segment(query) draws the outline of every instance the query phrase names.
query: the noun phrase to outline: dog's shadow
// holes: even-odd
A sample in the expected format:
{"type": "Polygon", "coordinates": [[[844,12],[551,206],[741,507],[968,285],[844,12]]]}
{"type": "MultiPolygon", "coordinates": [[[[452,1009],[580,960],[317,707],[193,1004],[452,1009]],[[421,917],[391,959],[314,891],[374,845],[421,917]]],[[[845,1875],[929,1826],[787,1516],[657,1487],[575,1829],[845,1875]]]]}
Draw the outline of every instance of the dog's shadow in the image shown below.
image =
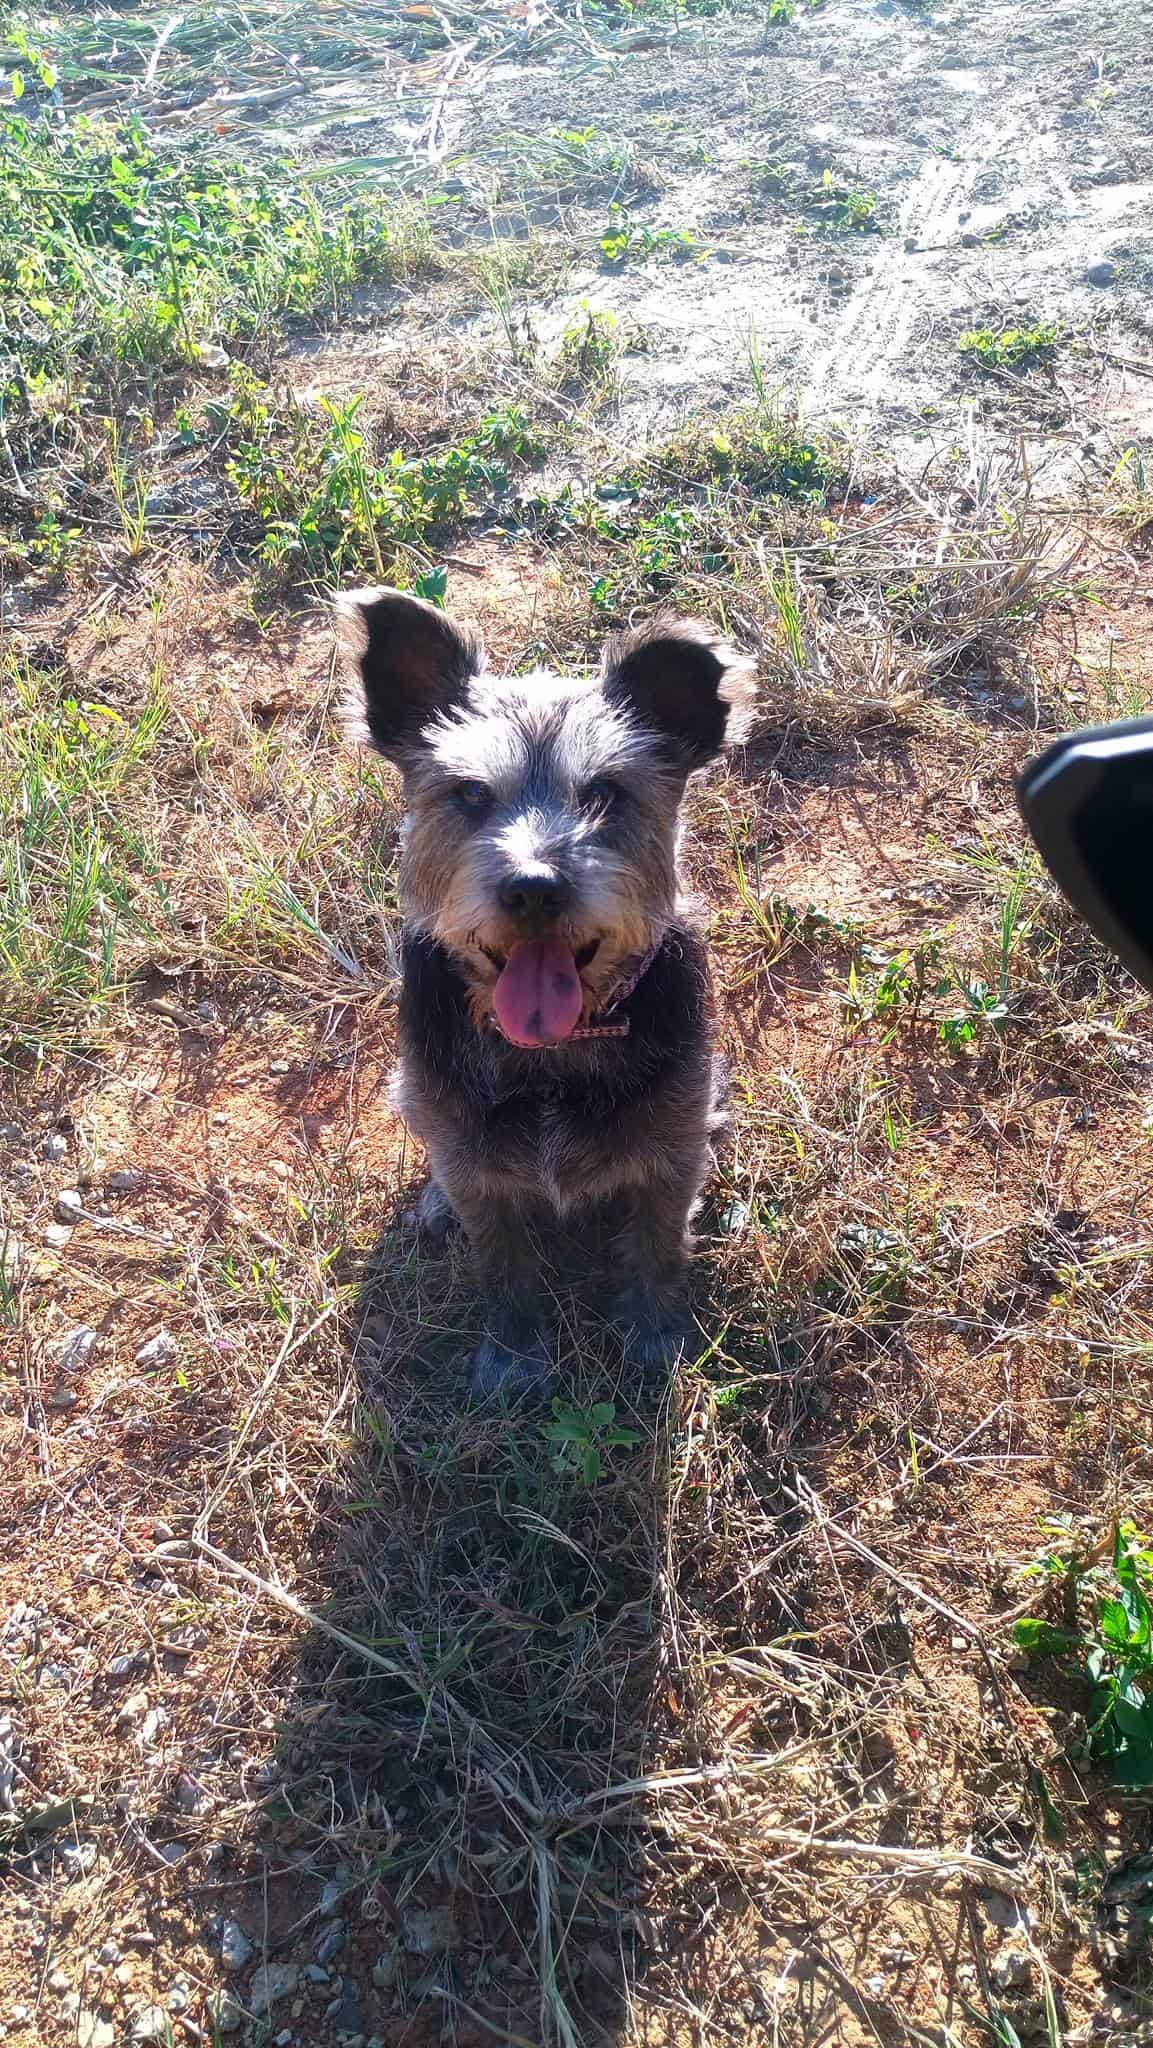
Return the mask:
{"type": "Polygon", "coordinates": [[[646,1967],[645,1859],[664,1836],[654,1776],[681,1749],[693,1678],[677,1669],[666,1540],[679,1432],[673,1387],[631,1376],[621,1339],[561,1298],[563,1351],[556,1398],[508,1406],[471,1400],[466,1362],[482,1331],[483,1309],[459,1236],[431,1252],[399,1216],[355,1277],[345,1329],[343,1497],[329,1503],[328,1596],[300,1659],[293,1712],[280,1748],[281,1780],[318,1880],[335,1877],[346,1901],[338,2028],[385,2045],[444,2038],[470,2047],[496,2039],[595,2048],[623,2039],[646,1967]]]}

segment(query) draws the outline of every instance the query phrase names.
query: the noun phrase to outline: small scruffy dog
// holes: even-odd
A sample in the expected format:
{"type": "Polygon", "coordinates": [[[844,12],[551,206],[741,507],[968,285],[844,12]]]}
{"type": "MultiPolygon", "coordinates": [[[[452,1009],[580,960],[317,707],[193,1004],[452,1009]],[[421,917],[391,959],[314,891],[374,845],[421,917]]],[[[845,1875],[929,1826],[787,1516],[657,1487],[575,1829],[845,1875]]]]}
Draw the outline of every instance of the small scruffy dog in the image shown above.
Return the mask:
{"type": "Polygon", "coordinates": [[[547,1288],[534,1238],[540,1222],[595,1211],[608,1220],[620,1265],[613,1311],[640,1366],[671,1365],[686,1340],[685,1274],[689,1221],[707,1169],[717,1099],[705,948],[677,910],[678,813],[688,777],[745,732],[752,710],[755,669],[703,624],[663,616],[608,643],[597,678],[489,675],[478,634],[411,596],[381,588],[351,593],[340,602],[354,674],[358,734],[403,771],[406,806],[400,884],[404,928],[396,1104],[429,1151],[433,1174],[417,1216],[434,1235],[458,1220],[467,1235],[485,1295],[488,1334],[473,1359],[473,1386],[481,1396],[546,1385],[554,1363],[547,1288]]]}

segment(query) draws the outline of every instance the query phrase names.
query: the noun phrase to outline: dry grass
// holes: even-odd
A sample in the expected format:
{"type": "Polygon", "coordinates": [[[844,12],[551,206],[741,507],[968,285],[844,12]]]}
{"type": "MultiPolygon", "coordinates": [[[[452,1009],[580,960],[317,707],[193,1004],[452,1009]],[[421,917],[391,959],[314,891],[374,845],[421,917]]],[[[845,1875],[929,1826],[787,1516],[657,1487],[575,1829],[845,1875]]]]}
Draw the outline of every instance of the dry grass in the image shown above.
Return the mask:
{"type": "MultiPolygon", "coordinates": [[[[394,557],[406,576],[446,567],[450,602],[481,617],[498,660],[584,660],[619,613],[660,598],[709,611],[762,656],[764,716],[745,757],[694,793],[686,863],[712,937],[735,1120],[702,1220],[697,1353],[670,1388],[643,1390],[595,1318],[570,1318],[560,1415],[470,1410],[461,1371],[482,1313],[461,1258],[422,1255],[402,1219],[422,1169],[384,1100],[392,1043],[396,794],[383,772],[341,751],[327,620],[225,520],[210,546],[159,524],[138,552],[100,532],[46,568],[18,552],[19,628],[6,634],[0,762],[4,1056],[0,1318],[0,1847],[6,1932],[0,2016],[13,2042],[127,2041],[155,2007],[150,2039],[271,2041],[549,2045],[1080,2042],[1110,2001],[1133,2041],[1151,2003],[1138,1906],[1118,1916],[1105,1881],[1145,1845],[1148,1803],[1116,1793],[1085,1765],[1078,1689],[1012,1653],[1011,1617],[1037,1595],[1018,1575],[1056,1511],[1100,1534],[1120,1510],[1151,1522],[1148,1005],[1070,918],[1023,848],[1009,778],[1040,733],[1070,719],[1093,683],[1084,592],[1101,544],[1036,507],[1026,468],[970,447],[916,488],[880,478],[862,504],[850,450],[814,446],[825,497],[770,490],[763,464],[810,462],[800,426],[762,398],[668,448],[618,449],[602,381],[456,339],[432,357],[415,282],[404,341],[370,372],[364,463],[458,451],[484,415],[526,422],[511,489],[475,494],[394,557]],[[227,1968],[228,1921],[291,1980],[267,2017],[250,1967],[227,1968]],[[80,1222],[52,1223],[63,1190],[80,1194],[80,1222]]],[[[317,382],[347,402],[366,337],[335,329],[317,382]]],[[[475,282],[451,268],[424,286],[437,309],[475,282]]],[[[1127,690],[1147,693],[1148,639],[1132,636],[1127,690]]]]}

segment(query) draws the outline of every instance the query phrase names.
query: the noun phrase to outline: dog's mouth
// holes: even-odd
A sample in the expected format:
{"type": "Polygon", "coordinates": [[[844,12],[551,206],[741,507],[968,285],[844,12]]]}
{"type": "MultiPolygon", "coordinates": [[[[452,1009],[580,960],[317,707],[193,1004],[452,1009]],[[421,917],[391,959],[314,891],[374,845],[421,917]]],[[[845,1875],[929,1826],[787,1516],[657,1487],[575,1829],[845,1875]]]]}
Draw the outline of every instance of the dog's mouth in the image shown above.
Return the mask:
{"type": "MultiPolygon", "coordinates": [[[[601,944],[599,936],[573,952],[573,961],[578,973],[582,973],[592,962],[601,944]]],[[[502,972],[507,964],[509,955],[488,946],[478,940],[474,939],[477,950],[485,956],[498,973],[502,972]]]]}
{"type": "Polygon", "coordinates": [[[498,972],[491,993],[492,1009],[502,1034],[516,1046],[535,1049],[559,1044],[571,1037],[585,1010],[585,993],[581,981],[581,971],[591,963],[601,941],[597,938],[574,951],[563,938],[555,936],[522,940],[503,953],[478,942],[479,949],[498,972]]]}

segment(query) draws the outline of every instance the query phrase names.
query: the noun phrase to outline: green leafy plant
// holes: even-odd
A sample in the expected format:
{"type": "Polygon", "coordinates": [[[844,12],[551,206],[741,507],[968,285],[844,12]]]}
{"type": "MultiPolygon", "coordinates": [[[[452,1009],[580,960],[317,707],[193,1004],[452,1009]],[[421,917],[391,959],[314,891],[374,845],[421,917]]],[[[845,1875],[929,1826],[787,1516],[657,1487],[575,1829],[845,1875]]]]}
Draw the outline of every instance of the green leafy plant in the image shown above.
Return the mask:
{"type": "Polygon", "coordinates": [[[668,227],[654,228],[633,221],[626,207],[621,202],[610,202],[608,222],[599,239],[599,247],[605,264],[612,268],[621,268],[629,261],[643,261],[654,255],[681,260],[692,257],[699,258],[708,252],[689,229],[668,227]]]}
{"type": "Polygon", "coordinates": [[[987,328],[968,330],[961,335],[957,343],[958,353],[984,371],[1018,371],[1051,364],[1061,339],[1061,328],[1055,324],[1038,321],[1031,326],[1006,328],[999,330],[987,328]]]}
{"type": "Polygon", "coordinates": [[[877,218],[878,202],[876,196],[848,185],[838,178],[831,168],[826,167],[808,208],[813,217],[802,231],[822,234],[879,233],[880,224],[877,218]]]}
{"type": "Polygon", "coordinates": [[[639,1432],[616,1423],[616,1405],[611,1401],[596,1403],[587,1408],[577,1408],[558,1398],[554,1399],[552,1419],[543,1425],[544,1436],[557,1447],[552,1463],[557,1471],[577,1477],[587,1486],[595,1485],[605,1469],[605,1453],[611,1449],[635,1446],[641,1439],[639,1432]]]}
{"type": "Polygon", "coordinates": [[[1103,1543],[1085,1550],[1063,1522],[1050,1523],[1051,1541],[1035,1562],[1025,1568],[1025,1576],[1041,1576],[1060,1589],[1061,1622],[1029,1615],[1014,1624],[1015,1644],[1039,1657],[1052,1657],[1073,1670],[1089,1687],[1087,1747],[1089,1757],[1122,1785],[1134,1789],[1153,1786],[1153,1550],[1132,1520],[1119,1520],[1103,1543]]]}

